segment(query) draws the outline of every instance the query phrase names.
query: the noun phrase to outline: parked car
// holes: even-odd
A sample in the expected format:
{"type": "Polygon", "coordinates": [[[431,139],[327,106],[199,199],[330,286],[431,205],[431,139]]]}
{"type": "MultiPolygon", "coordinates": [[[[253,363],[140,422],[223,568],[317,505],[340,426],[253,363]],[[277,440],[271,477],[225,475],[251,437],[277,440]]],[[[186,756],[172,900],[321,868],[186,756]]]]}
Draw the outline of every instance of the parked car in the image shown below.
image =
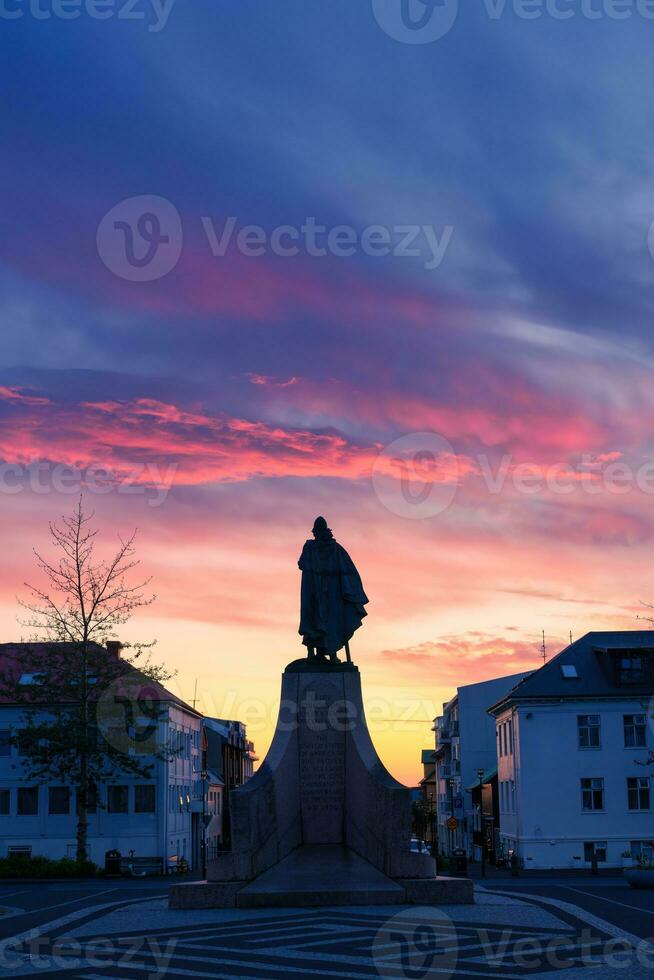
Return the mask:
{"type": "Polygon", "coordinates": [[[412,837],[410,843],[410,848],[412,852],[416,853],[425,854],[429,856],[431,852],[429,847],[424,840],[422,840],[416,837],[412,837]]]}

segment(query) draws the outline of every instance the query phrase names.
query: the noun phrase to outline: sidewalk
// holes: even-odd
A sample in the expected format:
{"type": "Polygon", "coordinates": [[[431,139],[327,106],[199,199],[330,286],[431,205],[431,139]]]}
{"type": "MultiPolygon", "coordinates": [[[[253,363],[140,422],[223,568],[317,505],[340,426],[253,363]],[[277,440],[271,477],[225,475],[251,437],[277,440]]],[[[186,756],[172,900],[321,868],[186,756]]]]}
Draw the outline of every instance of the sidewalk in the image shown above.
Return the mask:
{"type": "MultiPolygon", "coordinates": [[[[515,880],[520,879],[529,880],[539,878],[547,879],[570,878],[587,878],[591,880],[598,880],[604,878],[621,878],[623,874],[623,868],[612,868],[600,870],[597,875],[593,875],[591,870],[583,868],[557,869],[520,869],[518,875],[514,876],[510,869],[499,869],[492,865],[486,865],[486,880],[515,880]]],[[[468,862],[466,877],[477,880],[481,878],[481,866],[479,862],[468,862]]],[[[451,876],[452,872],[439,868],[439,873],[451,876]]]]}

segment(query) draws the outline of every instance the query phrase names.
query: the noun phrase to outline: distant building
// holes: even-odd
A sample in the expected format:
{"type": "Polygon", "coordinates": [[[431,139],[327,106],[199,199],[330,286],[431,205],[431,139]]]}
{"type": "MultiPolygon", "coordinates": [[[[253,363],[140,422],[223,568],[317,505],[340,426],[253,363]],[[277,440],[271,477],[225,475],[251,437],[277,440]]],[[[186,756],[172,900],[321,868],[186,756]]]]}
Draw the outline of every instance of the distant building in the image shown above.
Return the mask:
{"type": "Polygon", "coordinates": [[[650,631],[592,632],[575,642],[496,701],[489,710],[496,724],[501,847],[515,851],[527,869],[589,867],[593,858],[603,867],[619,867],[624,854],[652,853],[654,834],[652,786],[653,766],[646,765],[654,744],[653,718],[654,678],[654,634],[650,631]]]}
{"type": "MultiPolygon", "coordinates": [[[[150,757],[152,771],[149,778],[117,774],[115,779],[96,787],[96,802],[89,814],[89,857],[102,866],[106,850],[117,849],[128,858],[132,850],[138,859],[150,859],[150,869],[172,869],[184,859],[194,869],[201,865],[203,810],[214,815],[219,822],[208,830],[217,838],[222,838],[222,800],[215,795],[223,793],[223,770],[216,771],[214,783],[202,778],[203,715],[159,684],[148,685],[148,694],[154,688],[160,693],[157,712],[157,743],[171,750],[164,758],[150,757]]],[[[25,777],[20,745],[11,744],[23,724],[23,706],[0,701],[0,855],[22,853],[58,858],[76,855],[76,807],[74,787],[62,783],[39,784],[25,777]]],[[[6,676],[20,664],[28,684],[28,657],[35,644],[0,644],[0,671],[6,676]]],[[[246,758],[239,765],[228,760],[243,781],[251,771],[254,753],[240,722],[227,722],[230,744],[244,740],[246,758]]],[[[108,644],[107,650],[96,645],[94,651],[120,657],[120,644],[108,644]]],[[[47,644],[52,650],[55,657],[60,644],[47,644]]],[[[140,761],[148,765],[147,754],[140,761]]],[[[112,737],[109,730],[102,737],[112,737]]]]}
{"type": "Polygon", "coordinates": [[[426,842],[431,847],[435,847],[437,836],[437,809],[436,766],[435,751],[431,749],[423,749],[421,755],[421,763],[423,767],[423,775],[413,799],[413,831],[416,836],[426,842]]]}
{"type": "MultiPolygon", "coordinates": [[[[480,830],[478,811],[474,808],[470,787],[478,781],[478,770],[482,769],[490,781],[496,765],[494,724],[487,714],[488,706],[524,678],[526,674],[522,673],[459,687],[455,696],[443,706],[443,714],[434,720],[435,742],[435,777],[438,817],[438,851],[447,856],[456,848],[463,848],[471,858],[480,859],[480,840],[475,843],[474,830],[480,830]],[[447,825],[450,820],[452,829],[447,825]]],[[[487,827],[492,839],[496,831],[492,824],[487,827]]]]}
{"type": "Polygon", "coordinates": [[[254,763],[258,761],[252,742],[247,739],[246,725],[238,721],[210,718],[204,718],[203,723],[203,737],[204,743],[203,766],[208,778],[208,792],[211,804],[207,811],[212,818],[207,827],[207,857],[212,860],[219,851],[228,847],[230,842],[230,821],[229,798],[231,791],[245,782],[252,776],[254,763]]]}

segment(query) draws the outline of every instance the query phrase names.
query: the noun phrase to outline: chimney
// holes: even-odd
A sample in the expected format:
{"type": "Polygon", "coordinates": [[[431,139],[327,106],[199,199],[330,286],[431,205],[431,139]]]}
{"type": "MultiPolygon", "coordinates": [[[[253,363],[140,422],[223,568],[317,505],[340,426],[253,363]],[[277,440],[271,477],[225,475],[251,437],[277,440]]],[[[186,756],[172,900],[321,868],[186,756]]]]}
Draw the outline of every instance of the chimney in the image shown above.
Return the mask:
{"type": "Polygon", "coordinates": [[[124,645],[120,641],[116,640],[107,640],[106,643],[106,648],[108,652],[116,658],[120,659],[122,649],[124,645]]]}

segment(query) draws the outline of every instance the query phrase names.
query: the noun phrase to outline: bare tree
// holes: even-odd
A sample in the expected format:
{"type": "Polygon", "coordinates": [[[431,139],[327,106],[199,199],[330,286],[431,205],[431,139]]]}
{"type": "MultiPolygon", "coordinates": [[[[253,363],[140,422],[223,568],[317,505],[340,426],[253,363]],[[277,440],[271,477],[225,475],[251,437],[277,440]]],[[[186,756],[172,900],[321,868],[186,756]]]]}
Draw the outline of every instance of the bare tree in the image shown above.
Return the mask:
{"type": "Polygon", "coordinates": [[[0,678],[1,694],[23,708],[25,726],[19,733],[26,775],[41,782],[58,780],[76,789],[77,815],[77,862],[88,861],[88,813],[96,804],[96,786],[121,774],[149,776],[152,768],[144,759],[164,753],[151,740],[134,753],[135,715],[148,718],[147,736],[157,727],[161,698],[160,684],[171,675],[162,668],[151,664],[146,653],[153,644],[136,644],[130,657],[122,655],[120,643],[109,650],[106,644],[137,610],[155,601],[148,591],[150,579],[130,581],[138,565],[134,545],[136,532],[123,541],[108,561],[95,556],[97,530],[92,525],[94,515],[84,513],[81,497],[72,515],[49,525],[55,557],[47,558],[35,550],[36,561],[46,583],[42,586],[25,583],[30,592],[29,600],[19,600],[27,615],[20,623],[31,631],[30,643],[20,647],[21,662],[11,676],[0,678]],[[128,725],[127,739],[117,736],[110,723],[115,707],[122,713],[123,725],[128,725]]]}

